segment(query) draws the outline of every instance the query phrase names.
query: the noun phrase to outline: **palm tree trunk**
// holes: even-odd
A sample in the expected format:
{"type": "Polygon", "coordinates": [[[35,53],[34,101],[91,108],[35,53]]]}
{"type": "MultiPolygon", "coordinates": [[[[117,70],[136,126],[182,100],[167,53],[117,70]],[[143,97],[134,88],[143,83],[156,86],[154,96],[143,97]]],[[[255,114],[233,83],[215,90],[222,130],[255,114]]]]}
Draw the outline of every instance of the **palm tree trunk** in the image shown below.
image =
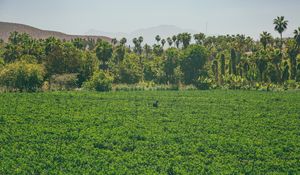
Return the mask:
{"type": "Polygon", "coordinates": [[[280,48],[282,54],[283,41],[282,37],[282,33],[280,33],[280,48]]]}

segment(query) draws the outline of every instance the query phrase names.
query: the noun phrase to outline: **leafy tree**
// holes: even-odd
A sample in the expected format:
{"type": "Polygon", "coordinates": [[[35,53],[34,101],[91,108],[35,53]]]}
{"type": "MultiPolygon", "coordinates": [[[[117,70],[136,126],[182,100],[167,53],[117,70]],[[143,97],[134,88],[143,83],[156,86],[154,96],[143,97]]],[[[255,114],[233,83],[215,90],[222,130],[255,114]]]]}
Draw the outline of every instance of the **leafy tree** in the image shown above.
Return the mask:
{"type": "Polygon", "coordinates": [[[169,46],[170,47],[171,47],[173,43],[173,40],[169,37],[167,38],[167,42],[169,46]]]}
{"type": "Polygon", "coordinates": [[[121,83],[132,84],[137,83],[142,79],[143,73],[141,66],[139,63],[140,59],[136,54],[126,54],[124,59],[120,65],[116,78],[116,82],[121,83]]]}
{"type": "Polygon", "coordinates": [[[256,62],[255,62],[260,74],[260,81],[264,81],[264,73],[267,67],[268,63],[268,61],[267,56],[265,52],[261,51],[261,52],[257,54],[256,58],[256,62]]]}
{"type": "Polygon", "coordinates": [[[21,91],[34,91],[38,90],[41,86],[45,75],[44,68],[42,65],[34,63],[28,63],[24,61],[16,61],[16,62],[8,64],[2,69],[0,71],[0,83],[1,85],[11,89],[16,89],[21,91]]]}
{"type": "Polygon", "coordinates": [[[292,80],[295,80],[296,79],[297,69],[297,60],[298,50],[298,46],[295,40],[289,40],[287,43],[287,52],[289,56],[290,62],[290,75],[292,80]]]}
{"type": "Polygon", "coordinates": [[[100,40],[100,41],[97,42],[96,49],[96,55],[99,60],[100,62],[101,60],[102,65],[102,69],[105,70],[107,69],[107,63],[112,56],[113,50],[112,45],[105,41],[100,40]]]}
{"type": "Polygon", "coordinates": [[[215,82],[218,83],[219,81],[219,68],[218,61],[216,60],[214,60],[212,64],[212,69],[213,73],[215,76],[215,82]]]}
{"type": "Polygon", "coordinates": [[[282,81],[284,82],[288,80],[290,75],[289,74],[289,66],[287,62],[284,62],[284,68],[282,76],[282,81]]]}
{"type": "Polygon", "coordinates": [[[121,46],[122,45],[125,45],[127,41],[127,39],[123,37],[120,41],[121,46]]]}
{"type": "Polygon", "coordinates": [[[110,91],[112,88],[113,77],[112,77],[106,72],[101,70],[97,70],[97,71],[93,73],[93,75],[90,80],[85,83],[84,86],[85,88],[98,91],[110,91]]]}
{"type": "Polygon", "coordinates": [[[145,44],[143,49],[144,49],[145,54],[147,59],[149,59],[150,55],[152,51],[151,46],[150,46],[147,44],[145,44]]]}
{"type": "Polygon", "coordinates": [[[231,57],[231,70],[234,75],[237,75],[237,71],[236,67],[237,63],[236,64],[237,60],[235,49],[231,49],[231,53],[230,51],[231,55],[230,53],[231,57]]]}
{"type": "Polygon", "coordinates": [[[157,42],[158,45],[159,43],[161,39],[161,38],[158,34],[155,38],[155,39],[157,42]]]}
{"type": "Polygon", "coordinates": [[[296,42],[298,50],[300,46],[300,27],[297,28],[299,29],[294,30],[294,38],[296,42]]]}
{"type": "Polygon", "coordinates": [[[203,46],[197,45],[190,45],[190,46],[186,48],[183,52],[183,54],[181,60],[181,67],[183,74],[184,78],[184,82],[187,84],[191,84],[196,82],[197,81],[199,76],[201,76],[204,70],[204,66],[208,59],[208,55],[207,51],[203,46]]]}
{"type": "Polygon", "coordinates": [[[271,34],[265,31],[261,34],[260,35],[260,41],[262,44],[265,50],[266,50],[268,44],[272,41],[272,37],[271,34]]]}
{"type": "Polygon", "coordinates": [[[84,42],[83,39],[79,38],[76,38],[71,41],[76,48],[81,49],[81,50],[85,48],[84,46],[84,42]]]}
{"type": "Polygon", "coordinates": [[[162,39],[161,42],[162,47],[164,47],[165,43],[166,43],[166,40],[164,39],[162,39]]]}
{"type": "Polygon", "coordinates": [[[114,53],[114,59],[116,64],[119,64],[124,58],[126,51],[126,49],[124,45],[122,44],[120,45],[119,45],[115,48],[114,53]]]}
{"type": "Polygon", "coordinates": [[[287,29],[288,21],[284,19],[284,16],[280,16],[279,18],[279,16],[275,19],[274,19],[273,23],[275,26],[275,28],[274,28],[280,35],[280,47],[282,51],[283,40],[282,37],[282,33],[287,29]]]}
{"type": "Polygon", "coordinates": [[[179,66],[179,51],[177,49],[173,48],[168,48],[170,49],[167,49],[164,55],[163,68],[164,73],[165,71],[166,80],[168,84],[171,83],[171,84],[176,83],[175,72],[176,67],[179,66]]]}
{"type": "Polygon", "coordinates": [[[204,41],[206,37],[204,33],[200,33],[198,34],[194,34],[194,38],[197,44],[203,45],[204,43],[204,41]]]}
{"type": "Polygon", "coordinates": [[[153,53],[157,56],[162,56],[163,52],[163,48],[159,45],[155,44],[153,46],[153,53]]]}
{"type": "Polygon", "coordinates": [[[191,39],[191,34],[187,33],[181,33],[177,35],[177,40],[181,42],[183,46],[184,49],[187,48],[190,43],[191,39]]]}
{"type": "Polygon", "coordinates": [[[221,54],[220,62],[222,63],[220,63],[221,67],[221,75],[224,76],[225,76],[225,70],[226,72],[225,67],[225,63],[226,65],[225,60],[225,55],[223,54],[221,54]]]}
{"type": "Polygon", "coordinates": [[[81,86],[83,82],[84,82],[91,78],[92,74],[99,68],[99,61],[96,56],[95,53],[89,52],[85,52],[85,54],[83,56],[82,62],[80,66],[80,69],[78,77],[78,85],[81,86]]]}
{"type": "Polygon", "coordinates": [[[277,76],[276,81],[277,83],[281,82],[281,71],[280,66],[282,59],[282,54],[280,50],[278,49],[274,50],[271,54],[271,64],[272,62],[275,66],[276,70],[276,78],[277,76]]]}
{"type": "MultiPolygon", "coordinates": [[[[173,35],[172,38],[173,43],[176,45],[178,44],[176,44],[177,38],[177,36],[175,35],[173,35]]],[[[178,49],[178,46],[177,47],[178,49]]]]}
{"type": "Polygon", "coordinates": [[[111,41],[111,43],[114,47],[116,45],[118,41],[117,40],[116,38],[112,38],[111,41]]]}

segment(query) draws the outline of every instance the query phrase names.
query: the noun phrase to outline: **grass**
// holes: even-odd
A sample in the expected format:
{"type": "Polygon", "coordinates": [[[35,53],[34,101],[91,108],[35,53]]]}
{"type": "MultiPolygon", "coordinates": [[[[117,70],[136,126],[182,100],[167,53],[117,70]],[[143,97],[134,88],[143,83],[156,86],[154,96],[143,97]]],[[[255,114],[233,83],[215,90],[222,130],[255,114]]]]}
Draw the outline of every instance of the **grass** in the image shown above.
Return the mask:
{"type": "Polygon", "coordinates": [[[296,91],[278,92],[240,91],[213,90],[211,91],[152,91],[99,93],[85,92],[15,93],[0,93],[0,174],[241,174],[300,174],[300,93],[296,91]],[[154,100],[159,100],[159,108],[154,108],[152,104],[154,100]]]}

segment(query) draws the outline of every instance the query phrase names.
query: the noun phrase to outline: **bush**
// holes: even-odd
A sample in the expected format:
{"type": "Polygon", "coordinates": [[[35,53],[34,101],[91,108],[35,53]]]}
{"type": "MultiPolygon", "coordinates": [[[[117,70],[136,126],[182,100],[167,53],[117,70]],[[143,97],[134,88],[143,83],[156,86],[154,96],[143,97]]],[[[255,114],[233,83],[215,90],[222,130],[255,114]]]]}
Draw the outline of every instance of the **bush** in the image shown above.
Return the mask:
{"type": "Polygon", "coordinates": [[[77,79],[78,74],[74,73],[70,73],[72,74],[67,74],[55,75],[51,76],[50,81],[50,89],[53,90],[69,90],[74,89],[78,87],[77,85],[78,77],[77,79]]]}
{"type": "Polygon", "coordinates": [[[30,63],[23,61],[19,61],[12,63],[5,66],[3,68],[0,72],[0,85],[4,86],[10,90],[31,91],[35,91],[39,88],[41,87],[44,78],[45,72],[44,73],[44,68],[42,65],[34,63],[30,63]]]}
{"type": "Polygon", "coordinates": [[[242,76],[234,75],[228,75],[223,77],[225,85],[226,88],[231,89],[250,89],[249,83],[248,83],[246,79],[241,77],[242,76]]]}
{"type": "Polygon", "coordinates": [[[195,83],[195,87],[196,85],[197,89],[204,90],[209,90],[212,86],[212,80],[208,78],[201,77],[200,76],[196,82],[195,83]]]}
{"type": "Polygon", "coordinates": [[[97,71],[93,73],[93,75],[90,80],[84,83],[84,88],[89,90],[104,91],[110,91],[112,89],[112,85],[113,79],[107,72],[101,71],[97,71]]]}

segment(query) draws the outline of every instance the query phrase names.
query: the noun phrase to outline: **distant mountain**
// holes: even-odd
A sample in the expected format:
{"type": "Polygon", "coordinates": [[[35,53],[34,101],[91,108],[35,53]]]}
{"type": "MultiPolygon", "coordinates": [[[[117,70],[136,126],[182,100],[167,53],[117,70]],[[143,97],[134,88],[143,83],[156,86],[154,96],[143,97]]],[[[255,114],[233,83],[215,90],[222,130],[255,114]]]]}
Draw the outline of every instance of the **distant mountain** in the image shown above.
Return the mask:
{"type": "Polygon", "coordinates": [[[0,22],[0,38],[2,38],[5,42],[8,41],[8,40],[10,33],[16,31],[20,33],[26,33],[30,35],[32,37],[36,39],[44,39],[52,36],[58,38],[62,40],[64,39],[66,40],[70,40],[76,38],[89,39],[93,39],[97,40],[99,38],[107,41],[111,41],[111,38],[105,36],[87,35],[70,35],[60,32],[53,31],[43,30],[37,28],[22,24],[12,23],[4,22],[0,22]]]}
{"type": "Polygon", "coordinates": [[[132,44],[132,39],[135,37],[143,36],[144,40],[144,43],[152,44],[156,43],[155,38],[156,35],[160,35],[162,39],[163,38],[172,37],[173,35],[177,35],[179,33],[187,32],[193,34],[197,33],[198,32],[190,29],[183,29],[173,25],[160,25],[154,27],[139,29],[134,31],[130,33],[114,33],[99,31],[93,29],[89,30],[86,34],[100,35],[110,36],[108,37],[114,38],[121,39],[119,38],[126,37],[128,40],[128,44],[132,44]]]}

